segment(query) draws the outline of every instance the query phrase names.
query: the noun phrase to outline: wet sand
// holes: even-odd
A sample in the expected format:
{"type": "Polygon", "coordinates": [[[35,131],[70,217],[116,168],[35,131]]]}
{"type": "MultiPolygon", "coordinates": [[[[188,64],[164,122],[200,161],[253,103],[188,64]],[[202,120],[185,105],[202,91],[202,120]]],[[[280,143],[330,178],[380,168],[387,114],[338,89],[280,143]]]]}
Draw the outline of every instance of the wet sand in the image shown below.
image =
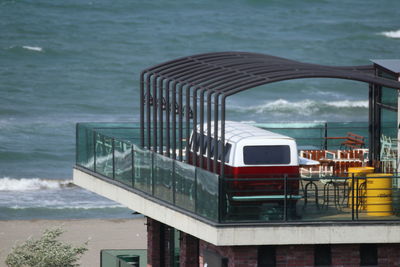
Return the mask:
{"type": "Polygon", "coordinates": [[[76,246],[88,241],[88,250],[81,258],[80,262],[82,267],[100,266],[100,249],[147,249],[147,236],[145,222],[145,218],[137,218],[135,219],[96,219],[74,220],[29,220],[7,221],[0,221],[0,266],[5,266],[4,260],[15,244],[20,244],[30,237],[35,238],[40,237],[45,229],[60,226],[66,231],[60,239],[76,246]]]}

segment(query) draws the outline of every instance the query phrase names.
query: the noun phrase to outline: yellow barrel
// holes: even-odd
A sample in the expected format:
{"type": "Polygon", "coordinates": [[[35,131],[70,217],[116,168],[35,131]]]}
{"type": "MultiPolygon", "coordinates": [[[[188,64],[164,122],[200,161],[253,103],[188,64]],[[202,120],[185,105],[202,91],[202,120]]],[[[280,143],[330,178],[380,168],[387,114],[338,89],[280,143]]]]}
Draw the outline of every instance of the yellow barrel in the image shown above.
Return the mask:
{"type": "Polygon", "coordinates": [[[349,167],[348,169],[349,177],[352,177],[353,172],[355,176],[364,176],[369,173],[373,173],[374,171],[374,167],[349,167]]]}
{"type": "Polygon", "coordinates": [[[392,205],[392,178],[393,174],[383,173],[374,173],[372,174],[367,174],[367,198],[366,202],[367,206],[367,214],[371,216],[389,216],[393,214],[392,205]]]}
{"type": "Polygon", "coordinates": [[[374,171],[374,167],[349,167],[348,170],[348,177],[351,179],[354,173],[355,180],[354,182],[354,186],[352,189],[352,180],[350,179],[348,181],[348,185],[350,189],[349,192],[348,206],[351,208],[352,200],[353,196],[356,197],[357,195],[357,189],[358,191],[358,202],[357,204],[355,199],[354,201],[354,205],[359,207],[364,210],[366,209],[365,194],[366,196],[365,187],[365,177],[369,174],[373,173],[374,171]],[[363,178],[358,178],[361,177],[363,178]]]}

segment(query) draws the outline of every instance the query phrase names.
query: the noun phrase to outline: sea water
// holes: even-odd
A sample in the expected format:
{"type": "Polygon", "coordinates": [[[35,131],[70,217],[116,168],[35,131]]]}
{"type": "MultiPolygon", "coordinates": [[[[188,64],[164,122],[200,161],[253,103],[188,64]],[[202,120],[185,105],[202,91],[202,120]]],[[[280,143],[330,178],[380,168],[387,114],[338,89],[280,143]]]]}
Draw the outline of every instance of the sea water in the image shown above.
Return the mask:
{"type": "MultiPolygon", "coordinates": [[[[259,0],[208,0],[98,1],[77,0],[65,1],[39,0],[0,0],[0,219],[132,217],[131,211],[118,204],[72,185],[71,181],[75,155],[75,123],[84,121],[109,122],[137,121],[139,109],[139,74],[142,69],[164,61],[187,55],[217,51],[245,51],[269,54],[301,61],[329,65],[360,65],[371,64],[370,59],[384,59],[399,58],[400,36],[400,20],[395,0],[365,1],[303,0],[297,1],[259,0]]],[[[343,122],[368,120],[367,84],[327,79],[305,79],[278,83],[253,89],[228,100],[228,119],[250,122],[266,123],[330,121],[343,122]]]]}

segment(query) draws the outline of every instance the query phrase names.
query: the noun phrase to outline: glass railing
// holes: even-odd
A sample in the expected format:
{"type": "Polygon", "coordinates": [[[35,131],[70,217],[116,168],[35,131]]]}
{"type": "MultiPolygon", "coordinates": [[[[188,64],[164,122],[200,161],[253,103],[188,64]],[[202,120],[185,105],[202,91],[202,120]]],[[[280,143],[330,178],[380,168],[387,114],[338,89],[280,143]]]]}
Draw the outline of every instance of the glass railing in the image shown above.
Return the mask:
{"type": "Polygon", "coordinates": [[[210,172],[141,148],[136,143],[132,142],[135,132],[130,133],[131,128],[126,127],[122,128],[113,128],[117,137],[109,135],[111,129],[91,127],[88,127],[84,124],[77,124],[77,165],[83,167],[101,175],[116,181],[180,208],[213,221],[218,221],[218,212],[219,202],[218,200],[219,176],[210,172]]]}
{"type": "Polygon", "coordinates": [[[391,174],[377,175],[370,177],[345,174],[333,176],[335,172],[329,176],[320,173],[302,177],[286,176],[282,174],[265,177],[221,177],[206,170],[164,156],[142,148],[138,144],[138,129],[135,125],[99,124],[77,124],[77,150],[76,165],[91,171],[153,197],[155,201],[162,201],[194,215],[199,216],[216,223],[227,223],[313,221],[400,220],[400,178],[391,174]]]}
{"type": "Polygon", "coordinates": [[[225,200],[220,202],[226,204],[221,217],[224,222],[296,221],[355,221],[378,220],[400,220],[400,189],[398,185],[399,177],[392,174],[372,173],[367,176],[355,176],[351,174],[347,176],[319,176],[298,178],[286,177],[277,178],[278,176],[267,178],[226,178],[222,184],[225,200]]]}

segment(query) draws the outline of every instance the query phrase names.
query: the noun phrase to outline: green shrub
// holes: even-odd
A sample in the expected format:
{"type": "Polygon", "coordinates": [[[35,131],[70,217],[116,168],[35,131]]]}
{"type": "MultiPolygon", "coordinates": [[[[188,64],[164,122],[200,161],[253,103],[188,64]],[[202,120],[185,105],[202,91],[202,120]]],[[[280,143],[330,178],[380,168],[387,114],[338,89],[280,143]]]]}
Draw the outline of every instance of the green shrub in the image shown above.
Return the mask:
{"type": "Polygon", "coordinates": [[[7,257],[5,263],[10,267],[67,267],[80,266],[76,263],[82,255],[87,251],[87,242],[77,248],[70,245],[57,240],[64,232],[61,228],[46,229],[41,238],[37,240],[34,240],[30,238],[23,244],[15,246],[12,251],[7,257]]]}

